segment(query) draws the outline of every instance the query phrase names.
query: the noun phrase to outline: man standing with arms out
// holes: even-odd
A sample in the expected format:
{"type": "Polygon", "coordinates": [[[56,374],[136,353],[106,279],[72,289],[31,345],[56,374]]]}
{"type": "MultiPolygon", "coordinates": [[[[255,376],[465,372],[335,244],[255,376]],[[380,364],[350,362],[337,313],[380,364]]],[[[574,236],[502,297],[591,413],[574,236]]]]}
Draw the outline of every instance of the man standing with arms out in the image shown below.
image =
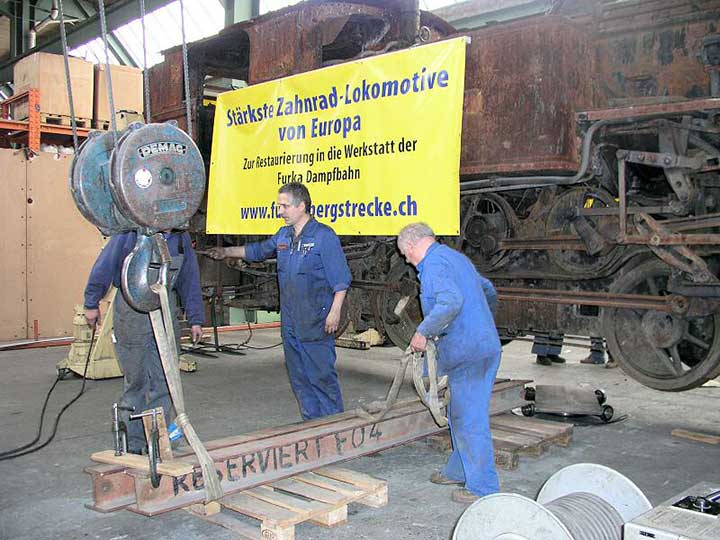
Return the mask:
{"type": "Polygon", "coordinates": [[[338,237],[331,228],[316,221],[310,213],[311,199],[307,188],[300,183],[289,183],[279,189],[278,202],[279,214],[287,224],[268,240],[243,246],[211,249],[207,253],[213,258],[237,257],[252,262],[262,261],[273,256],[277,257],[284,354],[292,388],[298,401],[303,419],[307,420],[343,412],[344,408],[341,390],[335,366],[336,359],[334,334],[340,323],[341,308],[351,281],[351,274],[338,237]]]}
{"type": "MultiPolygon", "coordinates": [[[[121,290],[115,295],[113,327],[117,356],[124,375],[124,392],[119,404],[125,407],[134,407],[136,413],[161,406],[168,421],[174,417],[172,403],[157,345],[148,313],[141,313],[130,307],[121,290]]],[[[185,232],[164,233],[172,259],[169,275],[170,287],[178,292],[192,329],[193,343],[201,339],[204,314],[198,263],[189,234],[185,232]]],[[[100,254],[91,272],[85,291],[85,315],[89,325],[94,328],[100,318],[99,301],[105,296],[111,284],[120,289],[123,263],[135,246],[138,233],[130,232],[113,236],[100,254]]],[[[123,411],[122,416],[128,428],[128,450],[139,455],[146,445],[142,420],[129,421],[129,412],[123,411]]],[[[176,312],[176,295],[170,293],[171,309],[176,312]]],[[[175,333],[179,338],[178,320],[174,317],[175,333]]]]}
{"type": "Polygon", "coordinates": [[[414,351],[426,351],[428,339],[437,340],[438,374],[447,374],[451,393],[448,414],[453,447],[453,452],[444,470],[431,475],[431,481],[440,484],[464,484],[465,488],[452,492],[452,501],[470,503],[482,496],[499,492],[499,483],[494,461],[494,451],[490,429],[490,404],[493,387],[501,356],[501,346],[493,317],[492,307],[496,302],[496,293],[491,283],[479,274],[470,260],[464,255],[444,245],[437,243],[432,229],[424,223],[414,223],[403,228],[397,239],[398,248],[409,263],[417,267],[421,286],[420,298],[424,317],[412,339],[410,345],[414,351]]]}

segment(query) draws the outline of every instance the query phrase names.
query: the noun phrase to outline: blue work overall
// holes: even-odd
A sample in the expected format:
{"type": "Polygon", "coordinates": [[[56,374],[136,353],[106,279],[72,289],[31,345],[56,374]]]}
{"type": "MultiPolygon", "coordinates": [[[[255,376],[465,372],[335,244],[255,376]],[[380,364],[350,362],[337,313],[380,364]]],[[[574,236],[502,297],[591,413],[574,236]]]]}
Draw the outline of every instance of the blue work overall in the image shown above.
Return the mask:
{"type": "Polygon", "coordinates": [[[438,339],[438,374],[447,374],[451,393],[448,415],[453,446],[453,452],[443,472],[443,476],[465,483],[465,488],[477,495],[482,496],[500,491],[494,460],[494,450],[491,435],[489,414],[493,387],[500,362],[501,346],[494,322],[493,313],[497,300],[495,289],[490,282],[479,274],[470,260],[462,254],[444,245],[433,243],[418,266],[421,289],[421,303],[424,319],[416,330],[429,339],[438,339]]]}
{"type": "Polygon", "coordinates": [[[298,402],[302,417],[306,420],[343,412],[344,408],[342,394],[335,366],[336,358],[334,335],[325,333],[325,323],[333,302],[334,294],[347,289],[350,285],[351,275],[338,237],[330,227],[311,219],[304,227],[299,236],[295,238],[293,226],[283,227],[271,238],[263,242],[247,245],[245,259],[249,261],[261,261],[275,254],[277,258],[284,354],[291,385],[298,402]]]}

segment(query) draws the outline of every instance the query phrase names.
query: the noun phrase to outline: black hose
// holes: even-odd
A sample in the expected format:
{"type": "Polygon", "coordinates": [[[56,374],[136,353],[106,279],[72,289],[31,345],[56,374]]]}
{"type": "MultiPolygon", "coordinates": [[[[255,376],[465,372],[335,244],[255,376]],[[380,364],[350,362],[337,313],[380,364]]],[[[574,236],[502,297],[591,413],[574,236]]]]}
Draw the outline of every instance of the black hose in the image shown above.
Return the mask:
{"type": "Polygon", "coordinates": [[[45,412],[51,395],[57,384],[63,377],[59,374],[46,395],[42,409],[39,423],[38,432],[34,440],[17,448],[11,450],[0,452],[0,461],[5,461],[33,453],[47,446],[54,438],[57,432],[60,419],[65,411],[76,401],[77,401],[84,392],[86,384],[86,376],[95,339],[96,328],[94,327],[92,332],[91,343],[88,352],[84,368],[82,385],[80,390],[77,395],[68,402],[59,412],[56,417],[51,435],[41,444],[37,447],[31,448],[40,439],[42,431],[45,412]]]}

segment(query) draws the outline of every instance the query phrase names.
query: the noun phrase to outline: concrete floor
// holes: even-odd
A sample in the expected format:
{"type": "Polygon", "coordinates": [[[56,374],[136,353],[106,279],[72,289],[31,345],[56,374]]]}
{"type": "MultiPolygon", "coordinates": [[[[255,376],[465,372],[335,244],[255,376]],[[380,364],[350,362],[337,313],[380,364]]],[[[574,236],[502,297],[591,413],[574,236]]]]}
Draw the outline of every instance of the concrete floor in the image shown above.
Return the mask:
{"type": "MultiPolygon", "coordinates": [[[[709,387],[678,394],[661,393],[644,388],[619,371],[578,364],[587,351],[566,346],[567,366],[540,367],[533,363],[528,342],[516,342],[506,346],[499,376],[532,379],[538,383],[563,384],[586,382],[604,389],[617,414],[629,414],[628,421],[610,425],[577,428],[570,448],[555,447],[540,459],[522,458],[518,470],[500,473],[503,490],[533,496],[549,475],[566,465],[579,462],[596,462],[615,468],[634,480],[654,504],[660,502],[702,480],[720,481],[716,467],[720,454],[720,447],[670,437],[673,428],[719,433],[720,387],[709,387]]],[[[88,382],[87,391],[63,418],[55,442],[35,454],[0,463],[0,475],[6,482],[0,493],[0,538],[18,540],[57,538],[68,539],[235,539],[235,534],[180,511],[149,519],[126,511],[109,514],[98,514],[83,507],[91,498],[90,477],[82,473],[91,452],[111,447],[110,405],[120,395],[121,379],[88,382]]],[[[431,471],[443,466],[445,456],[421,441],[350,462],[349,467],[390,481],[390,503],[377,510],[351,504],[348,524],[330,530],[311,525],[299,525],[296,530],[297,540],[346,539],[408,539],[447,540],[464,507],[449,500],[452,487],[436,486],[426,480],[431,471]]],[[[246,355],[199,359],[199,372],[183,375],[187,408],[198,432],[207,440],[297,421],[299,416],[282,364],[281,348],[250,352],[246,355]]],[[[0,451],[15,447],[34,438],[42,399],[55,378],[55,363],[67,354],[67,347],[0,353],[0,451]]],[[[389,347],[362,351],[339,349],[339,368],[347,409],[384,395],[400,351],[389,347]]],[[[50,417],[80,388],[80,379],[60,382],[49,407],[50,417]]],[[[256,332],[251,344],[258,346],[274,344],[280,339],[276,329],[256,332]]],[[[245,338],[225,334],[226,341],[245,338]]]]}

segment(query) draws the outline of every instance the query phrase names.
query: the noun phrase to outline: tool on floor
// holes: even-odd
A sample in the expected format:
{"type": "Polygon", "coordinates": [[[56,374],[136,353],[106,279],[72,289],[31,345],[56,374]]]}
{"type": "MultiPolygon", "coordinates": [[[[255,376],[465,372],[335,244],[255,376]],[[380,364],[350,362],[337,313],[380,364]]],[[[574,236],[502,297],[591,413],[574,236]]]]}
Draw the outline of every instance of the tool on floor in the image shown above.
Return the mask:
{"type": "Polygon", "coordinates": [[[155,408],[141,413],[129,416],[131,420],[140,419],[147,417],[152,417],[152,427],[147,438],[147,451],[151,484],[153,488],[158,488],[160,483],[160,475],[158,472],[158,465],[162,460],[160,452],[160,433],[159,428],[158,415],[163,413],[161,408],[155,408]]]}
{"type": "Polygon", "coordinates": [[[481,498],[470,506],[461,516],[453,534],[453,540],[487,540],[503,538],[515,540],[621,540],[623,524],[636,518],[651,509],[651,504],[639,488],[629,479],[613,469],[597,464],[582,463],[565,467],[550,477],[543,486],[535,500],[513,493],[498,493],[481,498]]]}
{"type": "Polygon", "coordinates": [[[127,453],[128,449],[127,444],[127,427],[124,421],[120,420],[119,415],[119,411],[122,410],[130,412],[134,412],[135,408],[133,407],[119,406],[118,403],[113,403],[113,417],[112,430],[116,456],[120,456],[127,453]]]}
{"type": "Polygon", "coordinates": [[[607,397],[604,391],[587,386],[538,385],[534,388],[530,387],[526,388],[526,398],[530,403],[522,407],[521,412],[526,416],[532,416],[538,413],[552,414],[563,416],[596,416],[606,423],[611,421],[614,415],[614,408],[607,403],[607,397]]]}

